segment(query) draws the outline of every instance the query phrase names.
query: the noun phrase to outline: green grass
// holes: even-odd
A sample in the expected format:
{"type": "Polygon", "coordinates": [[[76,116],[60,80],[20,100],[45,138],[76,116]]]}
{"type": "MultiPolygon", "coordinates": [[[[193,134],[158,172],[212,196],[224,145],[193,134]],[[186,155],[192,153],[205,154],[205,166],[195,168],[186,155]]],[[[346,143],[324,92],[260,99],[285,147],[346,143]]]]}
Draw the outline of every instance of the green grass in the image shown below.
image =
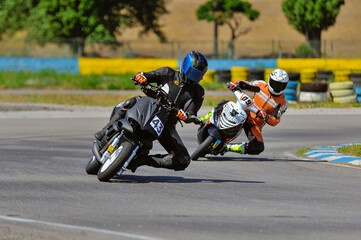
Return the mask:
{"type": "MultiPolygon", "coordinates": [[[[0,70],[0,89],[50,89],[91,90],[131,90],[137,88],[130,79],[135,74],[103,75],[84,75],[69,73],[57,73],[52,70],[43,70],[39,72],[28,72],[24,71],[16,72],[12,71],[2,72],[0,70]]],[[[227,90],[227,87],[225,83],[203,83],[202,86],[207,90],[227,90]]]]}
{"type": "Polygon", "coordinates": [[[338,150],[337,150],[339,153],[346,154],[354,156],[361,157],[361,145],[359,144],[354,144],[350,146],[346,146],[338,148],[338,150]]]}
{"type": "Polygon", "coordinates": [[[92,89],[99,90],[116,90],[123,89],[121,90],[136,89],[133,83],[130,79],[134,74],[114,75],[107,75],[103,76],[97,75],[83,75],[68,73],[57,73],[52,70],[44,70],[39,72],[26,72],[22,71],[18,72],[14,72],[10,71],[6,72],[0,72],[0,89],[20,89],[24,88],[31,89],[73,89],[88,90],[92,89]]]}
{"type": "MultiPolygon", "coordinates": [[[[0,102],[5,103],[43,103],[54,104],[71,105],[94,106],[113,106],[118,103],[130,98],[135,95],[127,94],[122,95],[116,94],[66,94],[61,94],[51,93],[49,94],[19,94],[21,95],[13,94],[0,94],[0,102]]],[[[204,101],[203,106],[217,106],[218,102],[226,98],[219,96],[206,96],[204,101]]],[[[232,98],[227,99],[232,101],[232,98]]],[[[139,93],[143,96],[144,94],[139,93]]]]}
{"type": "Polygon", "coordinates": [[[93,94],[89,95],[79,94],[25,94],[21,95],[9,94],[0,94],[0,102],[7,103],[42,103],[53,104],[70,105],[93,106],[114,106],[120,102],[124,101],[134,96],[130,94],[121,95],[109,94],[93,94]]]}
{"type": "MultiPolygon", "coordinates": [[[[45,70],[38,72],[27,72],[23,71],[17,72],[12,71],[0,72],[0,89],[47,89],[80,90],[130,90],[139,89],[130,79],[134,74],[112,75],[84,75],[68,73],[57,73],[52,70],[45,70]]],[[[104,106],[113,105],[116,101],[124,99],[123,96],[114,96],[110,95],[98,96],[86,96],[66,94],[58,95],[54,94],[40,95],[28,94],[30,95],[12,95],[2,94],[0,97],[0,102],[14,102],[37,103],[48,103],[72,105],[95,105],[104,106]],[[111,101],[110,97],[115,99],[115,101],[111,101]]],[[[361,107],[361,103],[343,104],[338,104],[331,102],[319,102],[315,103],[304,103],[290,104],[289,108],[303,109],[312,108],[342,108],[361,107]]],[[[206,94],[203,106],[216,106],[220,100],[225,99],[235,101],[232,95],[224,97],[218,96],[209,96],[206,94]]],[[[205,90],[227,90],[226,83],[201,83],[205,90]]]]}
{"type": "Polygon", "coordinates": [[[304,154],[308,151],[312,150],[314,148],[307,147],[303,147],[305,148],[299,149],[295,152],[299,155],[304,156],[306,155],[304,154]]]}

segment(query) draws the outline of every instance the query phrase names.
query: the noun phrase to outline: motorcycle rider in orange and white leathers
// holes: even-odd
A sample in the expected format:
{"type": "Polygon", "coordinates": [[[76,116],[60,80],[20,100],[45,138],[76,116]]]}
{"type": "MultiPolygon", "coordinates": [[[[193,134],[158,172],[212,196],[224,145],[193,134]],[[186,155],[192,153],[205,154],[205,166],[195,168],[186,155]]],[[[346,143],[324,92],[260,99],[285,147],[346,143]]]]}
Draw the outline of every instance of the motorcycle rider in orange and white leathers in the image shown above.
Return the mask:
{"type": "Polygon", "coordinates": [[[248,143],[234,144],[227,144],[225,151],[237,152],[243,154],[248,154],[257,155],[264,151],[264,143],[262,135],[262,129],[265,124],[276,126],[280,121],[281,116],[285,113],[288,103],[283,93],[287,86],[289,79],[287,72],[281,69],[275,69],[270,75],[267,83],[261,80],[252,82],[238,81],[229,83],[229,87],[231,90],[238,86],[242,89],[247,89],[248,84],[260,87],[260,92],[255,92],[253,102],[259,109],[258,113],[248,112],[248,117],[246,122],[244,125],[244,130],[249,141],[248,143]]]}

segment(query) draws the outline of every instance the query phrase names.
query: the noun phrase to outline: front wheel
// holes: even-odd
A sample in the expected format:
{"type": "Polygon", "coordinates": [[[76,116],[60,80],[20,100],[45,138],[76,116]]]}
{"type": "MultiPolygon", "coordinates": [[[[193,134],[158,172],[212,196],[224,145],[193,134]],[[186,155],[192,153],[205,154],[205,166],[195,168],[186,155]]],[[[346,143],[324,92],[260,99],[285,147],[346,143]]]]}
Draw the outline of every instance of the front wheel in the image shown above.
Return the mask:
{"type": "Polygon", "coordinates": [[[93,175],[97,174],[98,171],[101,166],[101,163],[97,161],[96,157],[94,155],[89,161],[87,165],[86,166],[86,171],[88,174],[93,175]]]}
{"type": "Polygon", "coordinates": [[[203,157],[204,155],[208,153],[208,149],[216,142],[216,138],[212,137],[214,136],[209,135],[198,147],[193,153],[191,156],[191,159],[194,160],[198,160],[199,157],[203,157]]]}
{"type": "Polygon", "coordinates": [[[129,142],[125,141],[126,142],[122,142],[118,148],[116,148],[110,156],[101,167],[98,172],[97,176],[100,181],[108,181],[118,172],[128,159],[131,154],[133,149],[133,145],[129,142]]]}

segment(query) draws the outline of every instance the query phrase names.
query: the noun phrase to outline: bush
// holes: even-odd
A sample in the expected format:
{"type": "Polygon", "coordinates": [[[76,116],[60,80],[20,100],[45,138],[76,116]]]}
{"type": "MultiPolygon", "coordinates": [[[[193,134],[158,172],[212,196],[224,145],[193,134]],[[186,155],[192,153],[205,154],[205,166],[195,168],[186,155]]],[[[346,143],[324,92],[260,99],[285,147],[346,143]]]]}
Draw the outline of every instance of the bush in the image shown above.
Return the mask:
{"type": "Polygon", "coordinates": [[[302,43],[295,51],[295,53],[296,57],[303,58],[311,58],[315,57],[315,50],[307,43],[302,43]]]}

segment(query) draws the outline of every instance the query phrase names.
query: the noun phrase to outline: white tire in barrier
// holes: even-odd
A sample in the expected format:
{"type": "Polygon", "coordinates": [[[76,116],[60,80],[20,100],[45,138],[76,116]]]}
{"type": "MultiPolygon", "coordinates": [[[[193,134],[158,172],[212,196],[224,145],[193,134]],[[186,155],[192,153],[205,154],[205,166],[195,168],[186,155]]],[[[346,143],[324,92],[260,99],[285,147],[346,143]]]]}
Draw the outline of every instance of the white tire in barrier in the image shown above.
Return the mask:
{"type": "Polygon", "coordinates": [[[337,90],[332,90],[331,93],[332,97],[342,97],[349,96],[355,94],[354,90],[352,89],[339,89],[337,90]]]}
{"type": "Polygon", "coordinates": [[[346,89],[353,89],[354,84],[353,83],[353,82],[348,81],[346,82],[334,82],[330,83],[329,88],[329,90],[346,89]]]}
{"type": "Polygon", "coordinates": [[[302,102],[323,102],[327,101],[327,93],[325,92],[307,92],[301,91],[299,97],[299,101],[302,102]]]}
{"type": "Polygon", "coordinates": [[[337,97],[333,98],[333,102],[336,103],[356,103],[357,101],[357,95],[355,94],[353,95],[342,97],[337,97]]]}

